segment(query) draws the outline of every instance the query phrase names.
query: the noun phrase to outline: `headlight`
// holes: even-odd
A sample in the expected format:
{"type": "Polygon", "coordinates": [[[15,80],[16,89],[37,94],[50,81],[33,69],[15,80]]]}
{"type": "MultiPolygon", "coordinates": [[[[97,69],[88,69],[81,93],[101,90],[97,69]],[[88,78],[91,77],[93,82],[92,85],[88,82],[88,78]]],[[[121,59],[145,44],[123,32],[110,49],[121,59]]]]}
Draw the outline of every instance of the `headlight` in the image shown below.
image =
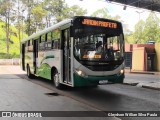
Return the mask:
{"type": "Polygon", "coordinates": [[[124,72],[124,70],[122,68],[120,72],[122,75],[124,72]]]}
{"type": "Polygon", "coordinates": [[[77,74],[81,76],[83,72],[80,70],[76,72],[79,73],[77,74]]]}
{"type": "Polygon", "coordinates": [[[76,70],[78,69],[75,70],[78,75],[83,77],[87,77],[85,73],[81,70],[76,70]]]}

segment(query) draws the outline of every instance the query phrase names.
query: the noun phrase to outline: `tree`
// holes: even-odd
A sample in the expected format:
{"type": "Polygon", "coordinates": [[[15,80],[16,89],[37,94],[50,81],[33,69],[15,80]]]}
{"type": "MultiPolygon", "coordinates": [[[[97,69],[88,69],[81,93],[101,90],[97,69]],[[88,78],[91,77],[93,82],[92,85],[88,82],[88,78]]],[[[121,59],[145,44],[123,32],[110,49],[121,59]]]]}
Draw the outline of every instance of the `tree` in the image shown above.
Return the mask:
{"type": "Polygon", "coordinates": [[[41,5],[36,5],[36,7],[35,5],[31,11],[34,21],[33,24],[34,22],[35,28],[35,32],[37,32],[37,30],[43,29],[45,26],[45,22],[44,24],[43,20],[47,14],[47,11],[43,9],[41,5]]]}
{"type": "Polygon", "coordinates": [[[47,25],[46,24],[47,27],[51,25],[51,18],[55,24],[56,23],[62,20],[63,11],[62,13],[63,9],[67,6],[66,5],[64,0],[44,0],[42,4],[42,8],[47,11],[46,21],[47,25]]]}
{"type": "Polygon", "coordinates": [[[94,12],[91,16],[96,17],[106,18],[110,19],[111,17],[109,14],[108,9],[107,8],[103,8],[101,9],[100,9],[94,12]]]}
{"type": "Polygon", "coordinates": [[[34,34],[35,28],[33,24],[34,18],[33,20],[32,13],[33,12],[31,12],[33,8],[37,3],[38,5],[38,1],[40,0],[21,0],[23,5],[26,7],[26,11],[27,15],[26,14],[27,17],[24,21],[26,25],[25,32],[28,34],[26,35],[31,35],[33,32],[34,34]]]}
{"type": "Polygon", "coordinates": [[[118,15],[114,16],[109,15],[109,12],[107,8],[103,8],[101,9],[100,9],[94,12],[91,16],[96,17],[105,18],[114,20],[124,22],[120,19],[122,18],[118,15]]]}
{"type": "MultiPolygon", "coordinates": [[[[38,31],[36,30],[41,30],[45,28],[45,27],[49,27],[53,24],[61,21],[64,19],[72,17],[78,15],[83,15],[87,13],[87,11],[75,5],[70,7],[65,3],[65,0],[8,0],[7,2],[3,2],[6,0],[1,0],[1,15],[3,14],[4,20],[8,20],[7,13],[2,11],[11,10],[13,11],[12,16],[9,12],[11,18],[10,19],[9,21],[12,20],[12,22],[18,30],[19,41],[22,37],[24,29],[27,34],[30,35],[36,32],[38,31]],[[15,3],[15,4],[11,6],[7,5],[7,3],[15,3]],[[7,7],[6,8],[6,9],[3,8],[7,7]]],[[[7,38],[10,35],[6,35],[7,38]]]]}
{"type": "Polygon", "coordinates": [[[6,0],[1,0],[0,3],[0,14],[2,18],[2,20],[4,20],[6,24],[5,26],[6,30],[6,46],[7,52],[6,50],[7,54],[7,55],[9,59],[9,50],[10,36],[9,38],[10,34],[10,20],[11,10],[13,9],[11,9],[13,5],[13,1],[12,0],[4,1],[6,0]]]}
{"type": "Polygon", "coordinates": [[[70,18],[74,16],[82,16],[86,14],[87,12],[87,10],[85,10],[80,7],[76,5],[74,5],[70,7],[69,8],[66,4],[66,6],[63,10],[62,13],[63,11],[62,19],[70,18]]]}
{"type": "Polygon", "coordinates": [[[14,26],[18,29],[18,33],[19,43],[20,41],[23,37],[24,27],[24,23],[23,22],[25,18],[24,11],[25,11],[25,7],[21,0],[14,0],[18,3],[16,4],[15,5],[12,9],[13,10],[13,14],[11,16],[11,20],[13,24],[14,22],[14,26]]]}
{"type": "Polygon", "coordinates": [[[62,21],[64,19],[69,18],[75,16],[77,16],[78,14],[78,16],[86,14],[87,12],[88,11],[84,10],[78,6],[76,5],[70,7],[66,4],[64,0],[45,0],[44,3],[45,8],[44,6],[44,8],[48,11],[48,15],[46,19],[48,20],[47,24],[48,23],[50,24],[51,19],[55,20],[52,22],[55,23],[62,21]],[[50,17],[51,16],[53,17],[50,17]]]}
{"type": "Polygon", "coordinates": [[[68,6],[65,2],[65,0],[30,0],[24,1],[26,0],[21,0],[23,3],[27,8],[27,16],[28,16],[26,20],[25,21],[27,28],[26,26],[26,31],[28,35],[29,35],[37,31],[38,30],[44,29],[45,27],[49,27],[53,24],[62,21],[64,19],[71,17],[75,15],[84,15],[86,12],[86,10],[84,10],[78,6],[76,6],[68,7],[68,6]]]}
{"type": "Polygon", "coordinates": [[[145,22],[142,20],[140,20],[135,26],[135,31],[133,36],[134,38],[134,43],[137,43],[135,44],[140,43],[144,43],[145,42],[144,38],[145,40],[144,36],[144,32],[145,22]]]}
{"type": "Polygon", "coordinates": [[[144,29],[144,36],[145,42],[144,40],[145,43],[149,41],[160,41],[160,35],[159,37],[160,29],[160,20],[154,12],[151,12],[146,20],[146,21],[144,29]]]}

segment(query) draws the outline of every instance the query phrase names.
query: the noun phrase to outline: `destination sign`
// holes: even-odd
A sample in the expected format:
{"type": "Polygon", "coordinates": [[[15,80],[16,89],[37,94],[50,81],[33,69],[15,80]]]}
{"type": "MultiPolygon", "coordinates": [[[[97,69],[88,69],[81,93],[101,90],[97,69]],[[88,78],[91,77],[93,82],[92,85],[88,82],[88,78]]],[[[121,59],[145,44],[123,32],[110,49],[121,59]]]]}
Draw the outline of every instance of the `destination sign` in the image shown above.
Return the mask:
{"type": "Polygon", "coordinates": [[[82,22],[82,24],[86,25],[97,26],[111,28],[116,29],[117,27],[117,23],[111,22],[102,21],[89,19],[84,19],[82,22]]]}
{"type": "Polygon", "coordinates": [[[93,56],[87,55],[83,55],[83,58],[91,58],[100,59],[101,57],[101,55],[91,55],[93,56]]]}

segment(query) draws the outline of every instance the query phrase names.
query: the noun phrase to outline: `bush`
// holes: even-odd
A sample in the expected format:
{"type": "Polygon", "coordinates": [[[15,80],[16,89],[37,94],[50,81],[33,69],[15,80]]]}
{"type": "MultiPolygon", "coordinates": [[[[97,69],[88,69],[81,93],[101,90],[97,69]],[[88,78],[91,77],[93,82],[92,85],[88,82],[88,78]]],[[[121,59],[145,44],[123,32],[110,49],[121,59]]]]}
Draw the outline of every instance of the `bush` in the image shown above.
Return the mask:
{"type": "Polygon", "coordinates": [[[0,53],[0,59],[9,59],[16,58],[20,58],[20,55],[14,53],[12,54],[7,55],[6,53],[0,53]]]}

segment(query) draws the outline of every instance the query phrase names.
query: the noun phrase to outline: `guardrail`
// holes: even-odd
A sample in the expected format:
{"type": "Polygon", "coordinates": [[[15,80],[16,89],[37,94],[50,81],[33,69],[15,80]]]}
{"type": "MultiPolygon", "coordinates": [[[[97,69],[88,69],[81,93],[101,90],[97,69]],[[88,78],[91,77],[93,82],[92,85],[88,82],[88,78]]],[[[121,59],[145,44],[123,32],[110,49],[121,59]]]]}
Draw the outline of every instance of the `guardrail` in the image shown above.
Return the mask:
{"type": "Polygon", "coordinates": [[[0,65],[20,65],[20,59],[18,58],[15,58],[11,59],[0,59],[0,65]]]}

